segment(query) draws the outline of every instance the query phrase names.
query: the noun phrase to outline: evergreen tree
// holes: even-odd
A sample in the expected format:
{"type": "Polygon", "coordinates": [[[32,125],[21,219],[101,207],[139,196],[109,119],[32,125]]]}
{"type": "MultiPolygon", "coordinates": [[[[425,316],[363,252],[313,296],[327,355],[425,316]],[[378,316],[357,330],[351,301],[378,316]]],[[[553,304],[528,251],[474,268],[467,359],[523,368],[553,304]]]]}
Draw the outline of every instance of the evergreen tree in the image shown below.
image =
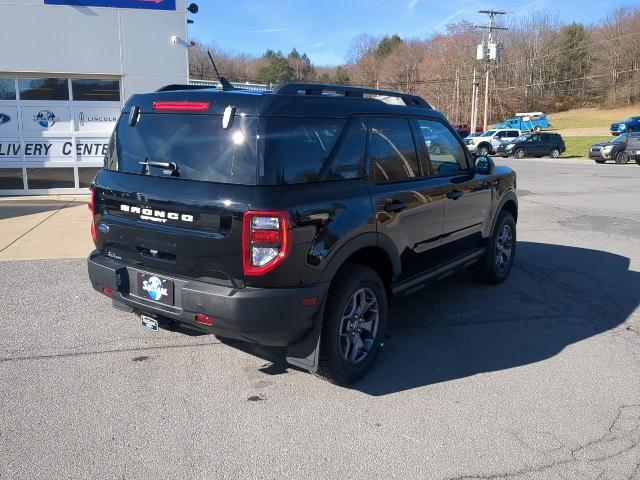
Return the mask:
{"type": "Polygon", "coordinates": [[[276,52],[272,50],[267,50],[263,56],[263,60],[266,61],[266,65],[257,70],[257,75],[260,82],[271,84],[277,84],[292,80],[292,72],[289,63],[280,51],[276,52]]]}

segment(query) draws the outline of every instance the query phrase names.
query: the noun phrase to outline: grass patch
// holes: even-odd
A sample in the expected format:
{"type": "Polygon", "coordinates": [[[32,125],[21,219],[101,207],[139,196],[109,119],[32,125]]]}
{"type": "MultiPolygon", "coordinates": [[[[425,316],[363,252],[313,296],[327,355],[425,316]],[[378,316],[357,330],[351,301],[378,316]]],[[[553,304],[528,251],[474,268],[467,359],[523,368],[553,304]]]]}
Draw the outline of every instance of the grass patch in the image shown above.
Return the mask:
{"type": "Polygon", "coordinates": [[[566,150],[562,157],[588,157],[589,148],[592,144],[610,140],[613,137],[607,136],[573,136],[571,137],[563,137],[566,146],[566,150]]]}
{"type": "Polygon", "coordinates": [[[609,128],[611,123],[624,120],[635,115],[640,115],[640,105],[607,110],[593,108],[576,109],[547,115],[550,121],[553,129],[557,130],[581,128],[589,128],[604,127],[609,128]]]}

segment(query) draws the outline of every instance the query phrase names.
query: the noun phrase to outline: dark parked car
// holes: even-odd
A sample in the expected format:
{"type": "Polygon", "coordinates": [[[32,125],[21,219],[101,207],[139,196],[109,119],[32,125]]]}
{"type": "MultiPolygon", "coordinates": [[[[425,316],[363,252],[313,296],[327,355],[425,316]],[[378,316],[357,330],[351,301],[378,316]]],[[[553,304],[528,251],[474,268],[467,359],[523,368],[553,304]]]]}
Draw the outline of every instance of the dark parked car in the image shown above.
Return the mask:
{"type": "Polygon", "coordinates": [[[497,150],[497,155],[504,157],[514,156],[517,158],[523,158],[528,156],[537,157],[542,157],[547,155],[553,158],[557,158],[567,150],[560,134],[554,133],[540,132],[542,133],[523,134],[511,142],[502,143],[497,150]]]}
{"type": "Polygon", "coordinates": [[[616,122],[611,125],[610,130],[611,134],[615,136],[619,135],[623,133],[640,132],[640,116],[633,116],[621,122],[616,122]]]}
{"type": "Polygon", "coordinates": [[[232,339],[285,347],[288,362],[346,386],[366,373],[379,350],[387,324],[388,300],[400,297],[460,269],[470,269],[478,280],[496,284],[507,278],[516,252],[516,222],[518,214],[515,173],[485,157],[473,158],[445,118],[420,97],[405,94],[345,86],[287,84],[272,93],[169,85],[157,92],[132,96],[124,106],[108,148],[104,166],[92,184],[92,234],[96,248],[87,260],[92,288],[111,298],[115,308],[140,315],[143,326],[155,331],[167,321],[232,339]],[[384,103],[385,96],[401,100],[403,105],[384,103]]]}
{"type": "Polygon", "coordinates": [[[626,160],[626,164],[629,160],[637,162],[636,164],[640,165],[640,135],[629,136],[626,146],[626,149],[624,153],[626,160]]]}
{"type": "Polygon", "coordinates": [[[597,143],[591,146],[589,152],[589,158],[593,159],[596,163],[606,163],[607,160],[612,160],[619,164],[623,164],[627,163],[629,159],[627,154],[625,152],[630,137],[639,137],[640,133],[632,133],[628,134],[622,134],[616,137],[607,142],[597,143]]]}

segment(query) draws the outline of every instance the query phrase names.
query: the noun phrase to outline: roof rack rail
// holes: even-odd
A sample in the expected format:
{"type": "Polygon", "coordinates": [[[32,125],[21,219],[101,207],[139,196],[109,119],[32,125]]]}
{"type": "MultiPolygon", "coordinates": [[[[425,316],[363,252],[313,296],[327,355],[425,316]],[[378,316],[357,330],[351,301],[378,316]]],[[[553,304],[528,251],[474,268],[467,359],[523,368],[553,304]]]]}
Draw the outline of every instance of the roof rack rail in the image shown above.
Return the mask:
{"type": "Polygon", "coordinates": [[[294,95],[304,92],[304,95],[321,95],[325,92],[331,93],[342,94],[346,97],[364,98],[364,94],[400,98],[404,102],[406,106],[418,107],[430,109],[433,107],[420,96],[398,92],[346,85],[324,84],[294,83],[285,83],[274,92],[275,94],[294,95]]]}
{"type": "Polygon", "coordinates": [[[206,89],[217,88],[213,86],[191,85],[185,84],[171,84],[160,88],[156,92],[172,91],[181,90],[191,90],[206,89]]]}

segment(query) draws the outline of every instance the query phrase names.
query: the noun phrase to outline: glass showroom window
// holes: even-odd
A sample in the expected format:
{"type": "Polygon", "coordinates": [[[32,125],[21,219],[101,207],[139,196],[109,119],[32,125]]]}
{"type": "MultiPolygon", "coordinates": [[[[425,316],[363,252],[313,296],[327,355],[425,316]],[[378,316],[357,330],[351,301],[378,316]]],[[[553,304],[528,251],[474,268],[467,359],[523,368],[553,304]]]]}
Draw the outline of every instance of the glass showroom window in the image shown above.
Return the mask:
{"type": "Polygon", "coordinates": [[[22,100],[69,100],[68,79],[62,78],[19,78],[18,82],[19,86],[20,98],[22,100]]]}
{"type": "Polygon", "coordinates": [[[20,190],[24,189],[23,180],[23,173],[21,168],[0,168],[0,190],[20,190]]]}
{"type": "Polygon", "coordinates": [[[0,77],[0,100],[16,100],[15,78],[7,77],[0,77]]]}
{"type": "Polygon", "coordinates": [[[118,80],[86,79],[71,79],[72,87],[73,100],[80,101],[109,101],[120,102],[120,86],[118,80]]]}

